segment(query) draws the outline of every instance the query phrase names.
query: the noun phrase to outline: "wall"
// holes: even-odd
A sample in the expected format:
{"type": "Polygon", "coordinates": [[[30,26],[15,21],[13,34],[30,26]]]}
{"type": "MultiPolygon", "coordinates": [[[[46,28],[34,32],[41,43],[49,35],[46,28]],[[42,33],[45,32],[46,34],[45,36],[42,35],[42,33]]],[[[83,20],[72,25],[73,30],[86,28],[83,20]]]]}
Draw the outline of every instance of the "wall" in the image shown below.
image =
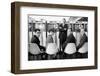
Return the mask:
{"type": "MultiPolygon", "coordinates": [[[[17,76],[11,73],[10,72],[10,65],[11,55],[10,57],[11,53],[11,39],[10,41],[11,37],[10,38],[11,34],[11,12],[10,7],[11,9],[10,4],[11,2],[16,1],[34,2],[49,3],[65,4],[72,5],[81,5],[94,6],[98,6],[98,12],[99,10],[98,17],[98,23],[99,25],[100,23],[100,8],[99,3],[100,5],[100,0],[1,0],[0,3],[0,76],[17,76]]],[[[22,75],[27,76],[56,76],[54,75],[62,76],[60,75],[65,76],[86,76],[84,75],[91,76],[99,76],[100,71],[99,71],[100,69],[99,67],[98,70],[89,70],[73,71],[57,72],[47,73],[31,74],[27,74],[17,75],[20,76],[24,76],[22,75]]],[[[100,42],[100,35],[98,35],[98,43],[100,42]]],[[[98,51],[99,51],[98,54],[100,54],[99,48],[100,44],[98,44],[98,51]]],[[[100,26],[98,25],[98,33],[100,32],[99,28],[100,26]]],[[[99,66],[100,67],[100,59],[98,62],[99,66]]],[[[100,55],[99,56],[100,58],[100,55]]]]}

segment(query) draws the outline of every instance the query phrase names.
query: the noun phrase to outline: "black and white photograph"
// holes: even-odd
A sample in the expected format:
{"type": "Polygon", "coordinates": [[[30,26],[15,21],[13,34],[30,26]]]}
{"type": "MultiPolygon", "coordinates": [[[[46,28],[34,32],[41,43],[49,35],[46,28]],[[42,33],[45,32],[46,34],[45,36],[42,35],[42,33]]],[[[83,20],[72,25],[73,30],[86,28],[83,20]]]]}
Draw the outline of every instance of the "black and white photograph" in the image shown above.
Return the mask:
{"type": "Polygon", "coordinates": [[[12,32],[10,33],[12,33],[11,38],[12,36],[12,47],[11,56],[12,72],[20,74],[23,73],[36,73],[49,72],[66,71],[81,70],[92,69],[96,69],[97,67],[97,27],[97,7],[89,6],[66,5],[55,4],[39,3],[19,2],[15,2],[13,3],[12,4],[12,20],[11,18],[12,24],[12,29],[11,27],[12,32]]]}
{"type": "Polygon", "coordinates": [[[71,16],[49,15],[32,14],[28,14],[27,17],[28,22],[27,26],[28,30],[28,53],[28,59],[29,61],[40,60],[51,60],[68,59],[81,59],[88,58],[88,17],[78,16],[71,16]]]}

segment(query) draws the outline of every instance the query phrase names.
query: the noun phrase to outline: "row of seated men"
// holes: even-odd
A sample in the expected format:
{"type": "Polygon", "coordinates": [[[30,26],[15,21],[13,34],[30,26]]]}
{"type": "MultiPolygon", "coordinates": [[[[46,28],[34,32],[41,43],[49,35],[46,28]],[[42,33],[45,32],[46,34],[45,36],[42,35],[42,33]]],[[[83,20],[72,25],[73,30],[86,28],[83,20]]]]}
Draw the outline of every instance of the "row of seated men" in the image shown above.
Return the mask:
{"type": "Polygon", "coordinates": [[[40,41],[39,38],[40,34],[40,30],[38,29],[35,30],[35,35],[32,37],[31,42],[29,45],[29,50],[28,57],[29,55],[28,60],[45,60],[60,59],[71,59],[84,58],[88,58],[88,40],[87,36],[84,31],[85,30],[82,30],[81,35],[80,43],[77,47],[76,42],[76,40],[74,36],[73,37],[73,33],[71,29],[66,30],[68,31],[67,34],[67,38],[63,45],[62,44],[60,48],[57,48],[56,44],[54,42],[52,37],[54,33],[54,31],[52,29],[48,32],[50,33],[48,37],[47,38],[47,44],[46,48],[40,45],[40,41]]]}

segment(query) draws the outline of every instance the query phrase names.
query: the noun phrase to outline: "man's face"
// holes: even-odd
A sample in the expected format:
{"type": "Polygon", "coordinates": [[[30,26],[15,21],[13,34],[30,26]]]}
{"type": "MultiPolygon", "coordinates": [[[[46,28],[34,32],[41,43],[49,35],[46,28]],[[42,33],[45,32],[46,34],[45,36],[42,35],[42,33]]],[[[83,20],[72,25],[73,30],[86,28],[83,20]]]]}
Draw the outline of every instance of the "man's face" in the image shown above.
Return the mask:
{"type": "Polygon", "coordinates": [[[81,35],[83,35],[85,33],[84,29],[81,29],[81,35]]]}
{"type": "Polygon", "coordinates": [[[72,32],[71,33],[71,29],[68,29],[67,35],[69,36],[72,32]]]}
{"type": "Polygon", "coordinates": [[[66,22],[66,20],[64,18],[63,21],[64,25],[66,22]]]}
{"type": "Polygon", "coordinates": [[[51,30],[50,35],[54,35],[54,31],[53,33],[51,30]]]}
{"type": "Polygon", "coordinates": [[[80,23],[79,29],[84,29],[83,25],[81,24],[80,23]]]}
{"type": "Polygon", "coordinates": [[[81,29],[84,29],[83,25],[81,25],[81,29]]]}
{"type": "Polygon", "coordinates": [[[36,36],[39,37],[40,37],[41,32],[40,31],[36,31],[36,36]]]}

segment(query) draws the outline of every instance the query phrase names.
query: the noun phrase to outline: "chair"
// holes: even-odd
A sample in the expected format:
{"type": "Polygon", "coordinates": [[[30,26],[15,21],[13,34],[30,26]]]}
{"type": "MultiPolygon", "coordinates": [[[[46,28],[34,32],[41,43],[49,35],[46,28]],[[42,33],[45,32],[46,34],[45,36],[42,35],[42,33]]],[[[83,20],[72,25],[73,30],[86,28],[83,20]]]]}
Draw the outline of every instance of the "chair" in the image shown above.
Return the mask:
{"type": "Polygon", "coordinates": [[[48,55],[48,59],[53,59],[56,55],[56,54],[58,51],[57,45],[54,43],[48,43],[46,50],[46,52],[48,55]]]}
{"type": "Polygon", "coordinates": [[[80,54],[78,58],[87,58],[88,56],[88,42],[85,42],[83,46],[78,50],[79,55],[80,54]]]}
{"type": "Polygon", "coordinates": [[[84,53],[88,52],[88,42],[85,42],[83,46],[77,51],[80,53],[84,53]]]}
{"type": "Polygon", "coordinates": [[[68,43],[66,47],[65,48],[64,53],[65,51],[66,55],[65,57],[69,59],[77,57],[76,56],[75,52],[76,54],[76,47],[75,43],[68,43]]]}
{"type": "Polygon", "coordinates": [[[29,51],[30,55],[29,53],[30,57],[29,55],[29,60],[37,60],[41,58],[40,55],[41,52],[37,44],[33,43],[30,43],[29,46],[29,51]]]}

